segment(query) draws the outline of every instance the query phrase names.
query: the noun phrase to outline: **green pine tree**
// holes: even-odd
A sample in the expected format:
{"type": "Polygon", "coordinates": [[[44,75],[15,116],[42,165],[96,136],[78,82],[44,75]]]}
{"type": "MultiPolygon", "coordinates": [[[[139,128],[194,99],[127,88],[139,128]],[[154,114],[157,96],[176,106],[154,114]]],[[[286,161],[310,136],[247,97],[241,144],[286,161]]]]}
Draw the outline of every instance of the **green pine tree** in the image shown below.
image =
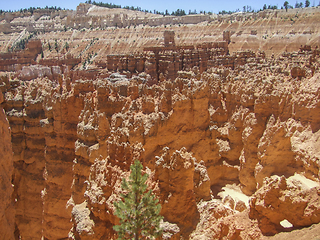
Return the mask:
{"type": "Polygon", "coordinates": [[[309,7],[310,6],[310,2],[311,1],[307,0],[305,2],[305,7],[309,7]]]}
{"type": "Polygon", "coordinates": [[[163,217],[159,215],[161,207],[157,198],[153,194],[151,190],[147,191],[147,186],[146,181],[148,177],[148,174],[142,175],[141,171],[143,167],[141,163],[137,160],[130,166],[131,172],[128,182],[123,178],[122,187],[125,193],[121,194],[122,200],[114,203],[116,209],[115,214],[120,220],[120,224],[113,227],[118,233],[118,239],[132,239],[136,240],[141,239],[153,239],[161,235],[162,231],[160,227],[160,222],[163,217]]]}
{"type": "Polygon", "coordinates": [[[287,1],[284,2],[284,6],[286,10],[287,13],[287,11],[289,6],[289,2],[287,1]]]}

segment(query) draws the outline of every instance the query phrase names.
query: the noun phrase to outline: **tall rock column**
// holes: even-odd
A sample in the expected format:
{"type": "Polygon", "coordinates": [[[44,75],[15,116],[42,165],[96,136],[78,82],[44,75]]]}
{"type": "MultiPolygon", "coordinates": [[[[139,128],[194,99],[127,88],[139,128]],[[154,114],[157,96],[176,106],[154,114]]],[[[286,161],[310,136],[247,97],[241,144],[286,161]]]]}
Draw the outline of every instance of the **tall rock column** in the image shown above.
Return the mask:
{"type": "Polygon", "coordinates": [[[71,211],[72,207],[67,208],[73,201],[68,201],[72,192],[73,176],[73,168],[75,156],[75,143],[77,135],[77,127],[78,117],[83,106],[83,99],[70,93],[65,92],[61,95],[53,95],[56,96],[51,103],[47,103],[46,113],[46,118],[42,119],[43,127],[45,134],[46,151],[45,156],[46,163],[45,168],[45,184],[43,217],[43,234],[46,239],[61,239],[67,236],[72,226],[71,220],[71,211]]]}
{"type": "Polygon", "coordinates": [[[39,122],[43,117],[41,90],[36,82],[32,81],[21,81],[16,79],[10,81],[11,90],[6,92],[5,110],[11,127],[11,139],[12,145],[14,170],[12,180],[14,187],[15,221],[16,227],[15,231],[16,237],[21,237],[24,239],[40,239],[42,235],[42,224],[43,204],[41,196],[41,192],[44,187],[44,183],[43,174],[45,165],[44,152],[44,136],[41,132],[41,128],[39,122]]]}
{"type": "MultiPolygon", "coordinates": [[[[5,114],[4,109],[0,106],[0,167],[0,186],[1,190],[0,199],[0,230],[2,239],[14,239],[14,215],[15,217],[14,209],[14,205],[12,199],[13,186],[11,184],[13,168],[12,148],[11,141],[11,135],[8,121],[5,114]]],[[[2,103],[3,101],[3,96],[0,91],[0,104],[2,103]]]]}

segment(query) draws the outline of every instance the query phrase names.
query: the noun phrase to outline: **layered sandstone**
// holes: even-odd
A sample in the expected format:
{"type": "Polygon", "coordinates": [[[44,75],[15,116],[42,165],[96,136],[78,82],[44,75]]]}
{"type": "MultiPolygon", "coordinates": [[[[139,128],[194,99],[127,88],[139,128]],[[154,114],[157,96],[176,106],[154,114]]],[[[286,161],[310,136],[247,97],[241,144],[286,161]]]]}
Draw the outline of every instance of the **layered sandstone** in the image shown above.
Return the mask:
{"type": "Polygon", "coordinates": [[[23,66],[29,65],[35,62],[36,58],[42,50],[41,40],[30,40],[30,41],[26,43],[25,49],[20,51],[15,52],[1,53],[0,56],[0,70],[3,71],[16,71],[22,67],[23,66]]]}
{"type": "Polygon", "coordinates": [[[78,29],[89,28],[125,27],[135,26],[140,25],[157,26],[169,24],[195,24],[216,18],[217,17],[203,14],[183,16],[168,16],[124,9],[119,8],[111,9],[83,3],[80,3],[75,11],[73,10],[62,10],[58,11],[53,9],[35,9],[32,15],[30,12],[10,12],[3,14],[0,18],[1,21],[0,26],[0,32],[10,33],[19,32],[24,29],[26,29],[31,32],[36,31],[46,32],[51,31],[60,31],[66,28],[78,29]]]}
{"type": "Polygon", "coordinates": [[[105,59],[104,55],[115,54],[129,54],[137,52],[142,52],[144,47],[149,47],[165,43],[162,38],[164,30],[175,31],[175,45],[181,45],[200,44],[204,42],[212,42],[223,41],[223,32],[228,32],[228,39],[230,52],[242,50],[263,50],[269,56],[273,54],[280,54],[285,51],[290,52],[298,50],[301,45],[309,44],[313,47],[319,45],[318,30],[319,8],[290,9],[286,12],[285,10],[267,10],[256,13],[237,13],[230,15],[205,15],[201,14],[178,17],[174,16],[164,16],[122,9],[110,9],[80,4],[77,11],[54,11],[36,10],[33,16],[29,13],[6,13],[1,16],[0,31],[7,34],[0,35],[0,49],[3,53],[15,42],[31,33],[37,33],[43,41],[45,58],[57,57],[54,45],[56,39],[59,46],[58,52],[63,54],[65,43],[69,44],[68,52],[78,57],[80,53],[86,59],[88,55],[97,53],[96,60],[105,59]],[[52,47],[51,52],[48,47],[49,42],[52,47]]]}

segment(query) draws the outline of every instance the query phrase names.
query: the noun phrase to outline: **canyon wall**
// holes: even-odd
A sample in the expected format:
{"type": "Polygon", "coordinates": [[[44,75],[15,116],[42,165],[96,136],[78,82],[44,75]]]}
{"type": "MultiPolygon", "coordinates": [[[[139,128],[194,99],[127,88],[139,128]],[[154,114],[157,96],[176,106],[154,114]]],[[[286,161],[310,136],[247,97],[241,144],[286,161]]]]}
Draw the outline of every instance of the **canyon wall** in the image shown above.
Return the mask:
{"type": "Polygon", "coordinates": [[[14,202],[12,198],[13,187],[12,182],[13,167],[12,154],[11,134],[10,129],[9,123],[6,116],[1,104],[3,103],[4,99],[2,93],[0,93],[0,137],[1,135],[0,144],[0,162],[1,190],[0,203],[1,201],[0,210],[0,231],[3,239],[14,239],[15,222],[14,219],[15,215],[14,202]]]}
{"type": "Polygon", "coordinates": [[[84,3],[80,3],[76,10],[66,10],[44,9],[35,9],[32,14],[29,12],[11,12],[5,13],[0,16],[0,32],[9,33],[19,32],[26,28],[29,32],[38,31],[44,32],[64,30],[66,28],[79,29],[90,28],[124,27],[141,25],[158,26],[169,24],[195,24],[216,18],[215,15],[202,14],[181,16],[162,16],[162,15],[124,9],[118,8],[106,8],[84,3]]]}
{"type": "Polygon", "coordinates": [[[0,71],[11,71],[13,72],[19,70],[24,66],[29,66],[27,65],[35,64],[36,57],[41,53],[42,49],[42,45],[40,40],[30,40],[25,44],[25,48],[24,50],[16,51],[5,53],[0,53],[0,71]]]}
{"type": "Polygon", "coordinates": [[[169,17],[161,17],[123,9],[105,9],[81,3],[75,11],[36,11],[32,16],[28,13],[13,13],[1,15],[0,27],[9,26],[0,37],[0,127],[1,185],[4,190],[0,200],[0,231],[5,239],[117,239],[112,227],[120,221],[114,214],[114,202],[120,199],[122,179],[128,177],[131,163],[137,159],[143,163],[145,173],[149,173],[148,186],[160,200],[164,220],[161,224],[164,231],[162,239],[274,239],[284,236],[289,239],[295,239],[303,233],[310,234],[319,229],[320,215],[320,144],[320,60],[318,22],[319,8],[283,11],[264,11],[252,14],[236,14],[206,18],[192,23],[184,24],[175,19],[177,24],[169,27],[169,17]],[[27,17],[31,22],[44,21],[54,23],[47,32],[39,31],[29,39],[32,25],[21,24],[27,17]],[[96,28],[106,17],[117,27],[96,28]],[[27,42],[25,50],[7,52],[23,40],[27,42]],[[125,27],[130,18],[142,23],[134,27],[125,27]]]}
{"type": "Polygon", "coordinates": [[[15,12],[0,15],[0,31],[4,33],[0,38],[0,51],[4,52],[16,43],[34,33],[42,41],[44,58],[62,58],[67,54],[71,54],[78,58],[82,56],[82,62],[91,55],[89,66],[94,66],[95,61],[105,60],[105,55],[142,53],[145,47],[150,47],[164,45],[163,34],[165,30],[175,31],[175,45],[197,45],[206,42],[216,42],[223,41],[223,31],[229,31],[230,42],[229,49],[230,53],[242,50],[264,51],[267,56],[278,55],[285,51],[289,52],[298,51],[301,45],[309,45],[314,47],[320,44],[318,36],[319,32],[318,27],[320,7],[298,9],[280,10],[267,10],[256,13],[238,13],[222,15],[189,15],[180,17],[172,16],[165,16],[122,9],[110,9],[93,6],[86,7],[86,4],[80,5],[76,11],[68,10],[55,11],[35,10],[34,14],[15,12]],[[133,23],[126,23],[130,18],[133,23]],[[54,47],[57,40],[57,48],[54,47]],[[192,19],[187,21],[182,19],[192,19]]]}
{"type": "MultiPolygon", "coordinates": [[[[11,128],[14,168],[13,181],[14,189],[16,234],[26,239],[34,237],[38,238],[57,239],[63,238],[88,239],[115,238],[115,233],[111,227],[118,222],[114,214],[113,202],[119,199],[121,179],[128,176],[131,163],[137,158],[141,161],[150,175],[150,185],[160,199],[164,221],[163,225],[166,236],[198,239],[199,236],[228,237],[240,236],[245,239],[256,236],[273,235],[286,229],[279,223],[285,219],[292,224],[292,229],[304,227],[320,221],[317,217],[319,209],[319,153],[318,144],[320,124],[319,107],[320,74],[317,51],[302,51],[299,55],[285,54],[278,59],[259,58],[249,58],[248,62],[233,69],[221,67],[202,72],[195,66],[192,71],[179,71],[176,79],[172,81],[161,79],[156,85],[146,73],[129,79],[119,73],[105,78],[88,79],[71,78],[79,74],[58,74],[52,79],[34,74],[32,79],[20,80],[23,75],[12,75],[2,80],[2,90],[5,94],[4,106],[11,128]],[[266,202],[266,195],[279,196],[289,189],[305,192],[294,194],[295,200],[280,197],[266,202]],[[275,206],[286,208],[292,201],[302,202],[294,212],[278,211],[275,206]],[[250,225],[250,230],[230,223],[231,217],[246,219],[241,223],[250,225]],[[305,75],[299,78],[292,69],[299,60],[305,75]],[[273,195],[274,189],[279,189],[276,184],[280,184],[284,192],[273,195]],[[306,64],[312,55],[315,60],[312,66],[306,64]],[[280,183],[273,181],[275,175],[282,176],[280,183]],[[213,226],[204,228],[207,217],[213,226]],[[306,208],[305,201],[311,206],[306,208]],[[304,197],[296,199],[299,194],[304,197]]],[[[40,71],[42,66],[35,66],[29,70],[40,71]]]]}

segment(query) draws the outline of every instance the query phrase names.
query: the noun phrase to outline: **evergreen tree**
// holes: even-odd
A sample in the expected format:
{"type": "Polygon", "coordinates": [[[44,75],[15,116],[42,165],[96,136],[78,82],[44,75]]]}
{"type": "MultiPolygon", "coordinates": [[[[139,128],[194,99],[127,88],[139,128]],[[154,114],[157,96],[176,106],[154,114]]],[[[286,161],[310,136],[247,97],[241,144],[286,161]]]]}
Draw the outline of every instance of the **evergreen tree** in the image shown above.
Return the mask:
{"type": "Polygon", "coordinates": [[[288,0],[287,2],[286,0],[284,3],[284,6],[286,10],[287,11],[289,4],[288,0]]]}
{"type": "Polygon", "coordinates": [[[309,7],[310,6],[310,2],[311,1],[307,0],[305,2],[305,7],[309,7]]]}
{"type": "Polygon", "coordinates": [[[57,41],[57,39],[55,39],[55,49],[58,54],[59,49],[57,41]]]}
{"type": "Polygon", "coordinates": [[[65,48],[67,52],[69,49],[69,45],[67,41],[65,44],[65,48]]]}
{"type": "Polygon", "coordinates": [[[118,233],[118,239],[153,239],[161,235],[162,231],[160,228],[160,222],[163,217],[159,215],[161,208],[158,199],[156,199],[151,190],[147,191],[146,181],[148,177],[148,174],[142,175],[141,171],[143,166],[137,159],[130,168],[132,170],[128,182],[123,178],[122,187],[125,193],[121,194],[122,200],[114,203],[116,209],[115,214],[120,220],[120,224],[113,227],[118,233]]]}

